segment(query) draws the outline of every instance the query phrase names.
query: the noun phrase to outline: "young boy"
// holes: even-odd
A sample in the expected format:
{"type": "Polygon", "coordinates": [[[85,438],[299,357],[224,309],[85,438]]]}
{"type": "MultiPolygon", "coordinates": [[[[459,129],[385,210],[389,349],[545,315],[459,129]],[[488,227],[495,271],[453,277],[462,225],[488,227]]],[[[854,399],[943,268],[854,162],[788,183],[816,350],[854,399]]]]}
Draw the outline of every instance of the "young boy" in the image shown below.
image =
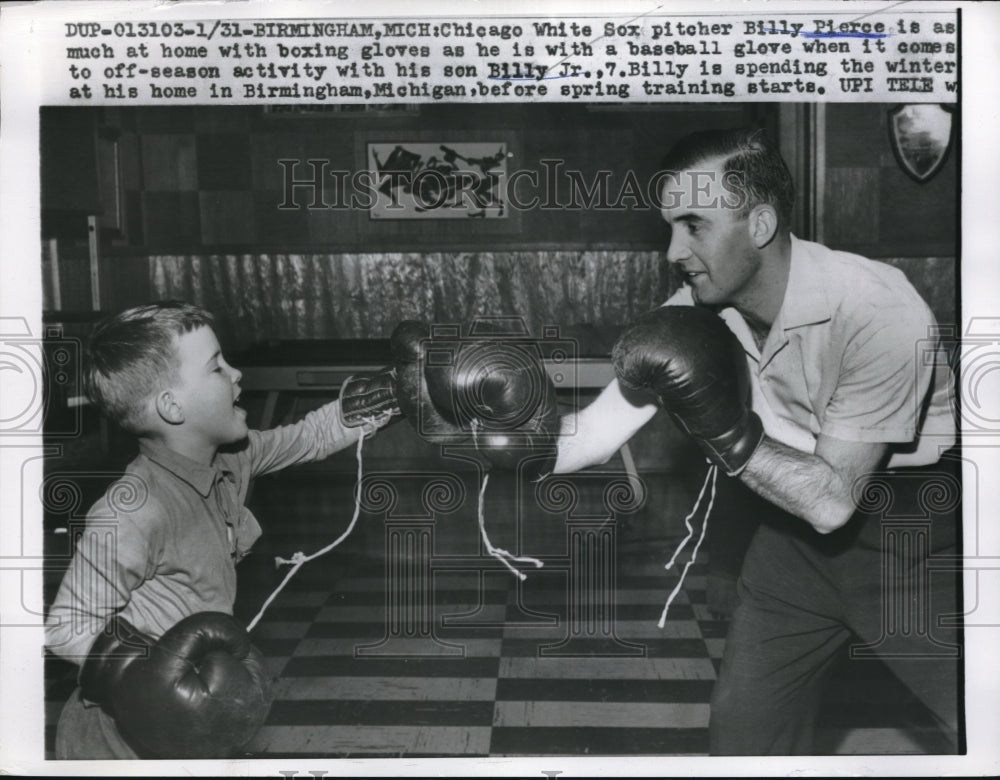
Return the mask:
{"type": "MultiPolygon", "coordinates": [[[[298,423],[266,431],[248,431],[245,411],[238,406],[241,373],[226,362],[212,327],[212,315],[198,307],[177,301],[136,307],[102,321],[91,336],[84,376],[88,395],[101,413],[138,437],[140,453],[88,513],[87,525],[46,620],[46,646],[59,656],[82,665],[111,617],[120,618],[154,641],[185,618],[203,612],[232,614],[236,585],[235,566],[262,532],[257,520],[243,504],[252,478],[293,464],[325,458],[385,424],[395,410],[391,372],[380,372],[343,388],[340,399],[314,411],[298,423]]],[[[64,707],[56,731],[56,757],[62,759],[139,758],[108,712],[82,697],[78,686],[64,707]]]]}

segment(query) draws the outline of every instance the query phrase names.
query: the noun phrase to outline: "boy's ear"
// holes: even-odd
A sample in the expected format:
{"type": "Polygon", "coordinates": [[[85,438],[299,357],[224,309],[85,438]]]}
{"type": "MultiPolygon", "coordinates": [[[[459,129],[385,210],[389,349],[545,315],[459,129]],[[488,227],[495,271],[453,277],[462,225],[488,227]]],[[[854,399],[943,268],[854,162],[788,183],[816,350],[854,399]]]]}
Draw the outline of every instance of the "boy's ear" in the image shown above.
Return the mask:
{"type": "Polygon", "coordinates": [[[776,234],[778,226],[778,216],[774,207],[769,204],[760,204],[751,210],[748,221],[749,229],[751,238],[757,248],[761,249],[771,242],[776,234]]]}
{"type": "Polygon", "coordinates": [[[172,392],[168,389],[155,394],[154,403],[157,414],[163,420],[169,424],[176,425],[183,423],[185,419],[183,409],[172,392]]]}

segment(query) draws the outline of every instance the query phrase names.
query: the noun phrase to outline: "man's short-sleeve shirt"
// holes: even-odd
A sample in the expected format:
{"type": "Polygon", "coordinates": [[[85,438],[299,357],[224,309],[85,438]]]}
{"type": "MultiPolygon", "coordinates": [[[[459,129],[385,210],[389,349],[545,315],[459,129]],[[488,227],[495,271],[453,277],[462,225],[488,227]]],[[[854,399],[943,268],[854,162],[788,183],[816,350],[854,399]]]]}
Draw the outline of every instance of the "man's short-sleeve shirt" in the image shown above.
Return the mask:
{"type": "MultiPolygon", "coordinates": [[[[890,466],[936,463],[940,452],[954,444],[953,377],[932,312],[902,273],[889,265],[792,237],[790,271],[783,303],[762,350],[758,350],[749,327],[735,308],[725,307],[719,313],[744,346],[750,370],[753,408],[762,419],[767,435],[801,451],[813,452],[819,434],[855,442],[883,442],[896,445],[890,466]]],[[[667,304],[694,304],[687,286],[671,297],[667,304]]]]}

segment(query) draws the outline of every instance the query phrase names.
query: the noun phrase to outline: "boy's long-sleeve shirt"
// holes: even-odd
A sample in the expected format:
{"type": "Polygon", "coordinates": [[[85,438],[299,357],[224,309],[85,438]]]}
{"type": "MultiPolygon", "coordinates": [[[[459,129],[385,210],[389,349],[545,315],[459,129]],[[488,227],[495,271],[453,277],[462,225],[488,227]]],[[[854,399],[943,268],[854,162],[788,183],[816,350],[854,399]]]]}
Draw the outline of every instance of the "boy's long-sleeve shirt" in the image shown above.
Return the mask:
{"type": "Polygon", "coordinates": [[[91,508],[71,562],[47,617],[46,644],[53,653],[82,664],[94,640],[115,612],[155,639],[186,616],[204,611],[232,612],[236,591],[236,566],[262,532],[257,520],[243,504],[252,478],[296,464],[321,459],[356,442],[362,429],[343,427],[338,417],[339,400],[307,414],[300,422],[266,431],[250,431],[247,440],[235,451],[218,453],[211,466],[199,464],[153,441],[141,440],[139,453],[123,474],[91,508]]]}

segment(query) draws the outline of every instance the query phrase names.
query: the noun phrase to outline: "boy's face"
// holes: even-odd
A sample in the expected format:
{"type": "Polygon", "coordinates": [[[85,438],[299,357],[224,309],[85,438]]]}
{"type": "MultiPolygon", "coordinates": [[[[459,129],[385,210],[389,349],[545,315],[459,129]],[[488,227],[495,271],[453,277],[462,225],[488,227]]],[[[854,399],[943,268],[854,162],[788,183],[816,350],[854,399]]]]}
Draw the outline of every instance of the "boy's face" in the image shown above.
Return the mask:
{"type": "Polygon", "coordinates": [[[239,441],[247,435],[246,411],[235,405],[241,391],[237,384],[243,375],[224,360],[214,331],[208,327],[200,327],[179,337],[174,341],[179,363],[178,379],[173,389],[175,398],[181,406],[184,416],[184,434],[194,437],[192,443],[214,447],[239,441]]]}

